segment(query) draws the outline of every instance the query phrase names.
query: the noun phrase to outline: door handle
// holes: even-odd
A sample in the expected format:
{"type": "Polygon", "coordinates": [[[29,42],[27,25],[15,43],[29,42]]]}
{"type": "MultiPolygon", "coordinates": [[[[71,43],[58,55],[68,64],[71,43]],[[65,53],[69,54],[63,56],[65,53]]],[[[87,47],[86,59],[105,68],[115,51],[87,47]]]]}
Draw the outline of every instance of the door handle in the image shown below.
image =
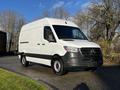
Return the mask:
{"type": "Polygon", "coordinates": [[[37,43],[37,45],[40,45],[40,43],[37,43]]]}
{"type": "Polygon", "coordinates": [[[41,45],[46,45],[44,43],[41,45]]]}

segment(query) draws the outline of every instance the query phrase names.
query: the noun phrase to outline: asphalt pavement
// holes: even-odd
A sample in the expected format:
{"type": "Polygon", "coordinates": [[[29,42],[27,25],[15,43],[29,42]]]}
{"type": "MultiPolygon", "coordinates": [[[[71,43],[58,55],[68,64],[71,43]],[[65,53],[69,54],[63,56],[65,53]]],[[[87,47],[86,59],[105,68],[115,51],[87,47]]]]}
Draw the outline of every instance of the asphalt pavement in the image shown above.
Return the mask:
{"type": "Polygon", "coordinates": [[[83,70],[74,72],[70,72],[65,75],[61,76],[57,76],[55,75],[50,67],[46,67],[41,65],[36,64],[32,64],[28,67],[26,68],[21,65],[20,61],[17,56],[6,56],[4,57],[0,57],[0,67],[17,73],[20,74],[30,77],[35,80],[39,82],[40,82],[44,83],[50,87],[49,89],[58,90],[120,90],[120,65],[105,65],[97,70],[96,72],[84,71],[83,70]]]}

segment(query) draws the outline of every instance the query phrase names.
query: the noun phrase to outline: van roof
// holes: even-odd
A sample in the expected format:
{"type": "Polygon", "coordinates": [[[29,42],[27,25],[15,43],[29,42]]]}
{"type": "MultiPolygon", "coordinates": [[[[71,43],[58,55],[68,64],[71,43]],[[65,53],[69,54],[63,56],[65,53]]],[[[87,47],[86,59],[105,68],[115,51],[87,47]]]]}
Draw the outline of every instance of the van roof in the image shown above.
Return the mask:
{"type": "Polygon", "coordinates": [[[27,24],[22,27],[25,28],[30,28],[31,26],[31,29],[34,25],[34,27],[39,26],[39,23],[47,25],[47,24],[52,25],[61,25],[68,26],[79,27],[77,25],[72,22],[71,22],[67,20],[62,19],[50,18],[42,18],[44,19],[40,19],[27,24]]]}
{"type": "Polygon", "coordinates": [[[62,19],[50,18],[43,18],[46,19],[50,24],[55,25],[65,25],[72,26],[76,26],[74,23],[67,20],[62,19]]]}

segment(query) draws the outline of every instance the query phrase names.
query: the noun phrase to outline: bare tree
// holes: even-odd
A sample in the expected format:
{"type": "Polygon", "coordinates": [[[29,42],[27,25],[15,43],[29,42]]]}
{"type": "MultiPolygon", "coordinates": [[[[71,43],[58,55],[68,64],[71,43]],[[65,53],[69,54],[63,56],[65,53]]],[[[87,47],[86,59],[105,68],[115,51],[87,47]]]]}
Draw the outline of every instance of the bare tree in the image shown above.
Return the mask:
{"type": "Polygon", "coordinates": [[[47,10],[43,11],[41,16],[40,17],[40,18],[49,17],[63,19],[68,19],[69,15],[69,12],[63,7],[58,7],[54,9],[52,9],[49,11],[47,10]]]}
{"type": "Polygon", "coordinates": [[[43,11],[43,12],[41,16],[41,18],[47,17],[51,17],[49,12],[50,11],[47,10],[43,11]]]}
{"type": "Polygon", "coordinates": [[[90,25],[91,22],[89,21],[88,14],[87,12],[83,12],[81,11],[79,12],[74,16],[74,20],[73,20],[81,29],[82,30],[84,31],[82,32],[86,32],[87,36],[89,31],[90,25]]]}
{"type": "Polygon", "coordinates": [[[96,4],[98,3],[93,4],[95,5],[95,8],[91,8],[91,10],[97,8],[99,8],[99,12],[101,13],[97,14],[97,17],[94,16],[96,12],[96,10],[93,14],[92,12],[93,16],[92,18],[97,21],[100,22],[98,23],[102,25],[100,26],[103,26],[105,30],[105,39],[109,40],[113,40],[112,39],[115,33],[116,28],[119,26],[120,20],[120,1],[119,3],[120,0],[98,0],[101,1],[101,4],[96,4]]]}
{"type": "Polygon", "coordinates": [[[69,12],[63,7],[57,7],[59,8],[55,8],[51,13],[52,13],[51,16],[55,18],[66,19],[69,17],[69,12]]]}
{"type": "Polygon", "coordinates": [[[0,12],[0,21],[2,25],[2,27],[8,34],[8,48],[7,46],[8,50],[8,51],[12,51],[11,50],[14,45],[15,44],[18,42],[13,42],[15,38],[16,37],[14,37],[16,33],[20,31],[21,27],[25,22],[24,18],[20,15],[19,16],[16,12],[8,10],[9,11],[0,12]]]}
{"type": "MultiPolygon", "coordinates": [[[[81,16],[79,17],[85,20],[78,19],[79,22],[82,22],[81,25],[82,23],[85,24],[84,26],[88,27],[87,25],[88,24],[83,23],[86,22],[88,23],[90,27],[89,29],[92,33],[97,31],[98,32],[99,30],[99,33],[95,35],[98,35],[97,38],[102,37],[106,39],[107,40],[112,40],[113,37],[115,33],[116,28],[119,26],[120,22],[120,0],[96,0],[92,2],[91,6],[89,6],[87,10],[89,11],[81,16]],[[87,17],[87,19],[85,18],[82,17],[87,17]],[[82,21],[79,21],[80,20],[82,21]]],[[[92,36],[94,36],[93,33],[92,36]]]]}

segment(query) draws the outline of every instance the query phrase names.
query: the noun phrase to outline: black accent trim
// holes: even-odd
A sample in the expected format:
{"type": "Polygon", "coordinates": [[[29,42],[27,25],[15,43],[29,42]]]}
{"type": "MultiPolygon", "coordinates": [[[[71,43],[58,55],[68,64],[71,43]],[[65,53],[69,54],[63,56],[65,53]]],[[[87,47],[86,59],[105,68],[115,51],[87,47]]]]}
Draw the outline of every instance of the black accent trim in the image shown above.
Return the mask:
{"type": "Polygon", "coordinates": [[[77,68],[82,67],[98,67],[102,65],[103,63],[102,53],[101,52],[97,52],[99,53],[99,56],[94,56],[96,55],[89,57],[83,55],[79,52],[73,53],[75,52],[68,52],[63,56],[62,57],[64,64],[65,68],[79,67],[77,68]]]}
{"type": "Polygon", "coordinates": [[[26,56],[30,57],[41,58],[46,59],[50,59],[51,60],[52,59],[52,55],[45,55],[37,54],[29,53],[25,53],[26,56]]]}
{"type": "Polygon", "coordinates": [[[24,42],[20,42],[20,44],[29,43],[28,41],[24,42]]]}

